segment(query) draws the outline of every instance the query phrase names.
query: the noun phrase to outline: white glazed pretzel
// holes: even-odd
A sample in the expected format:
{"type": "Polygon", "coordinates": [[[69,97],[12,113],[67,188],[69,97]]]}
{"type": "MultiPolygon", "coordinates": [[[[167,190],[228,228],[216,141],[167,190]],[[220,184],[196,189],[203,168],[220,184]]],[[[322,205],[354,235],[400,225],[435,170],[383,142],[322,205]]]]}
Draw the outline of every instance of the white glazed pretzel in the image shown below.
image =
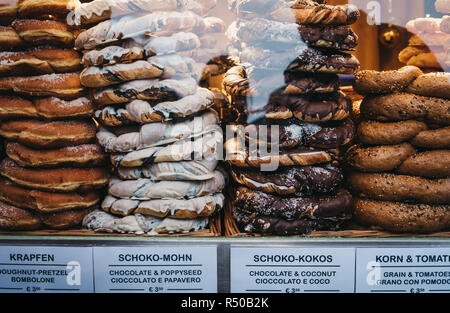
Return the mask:
{"type": "Polygon", "coordinates": [[[184,118],[205,110],[211,107],[214,103],[214,94],[206,88],[198,88],[195,94],[184,97],[179,100],[162,102],[152,106],[149,102],[141,100],[135,100],[127,104],[123,107],[119,108],[108,106],[96,112],[96,117],[104,126],[120,126],[132,122],[140,123],[141,124],[168,121],[174,118],[184,118]]]}
{"type": "Polygon", "coordinates": [[[104,147],[105,151],[110,152],[128,152],[141,149],[165,145],[188,138],[195,138],[210,133],[219,129],[219,123],[217,115],[212,112],[208,112],[200,117],[178,123],[167,122],[157,123],[151,123],[143,125],[140,129],[133,129],[129,132],[125,129],[121,131],[126,133],[117,135],[104,128],[100,128],[100,130],[97,134],[97,138],[100,145],[104,147]]]}
{"type": "Polygon", "coordinates": [[[71,25],[83,25],[97,23],[112,18],[116,18],[125,15],[135,15],[160,11],[190,10],[200,15],[204,15],[209,10],[216,5],[216,0],[95,0],[90,2],[79,5],[72,11],[68,15],[67,21],[71,25]]]}
{"type": "Polygon", "coordinates": [[[170,79],[162,80],[154,79],[130,81],[114,87],[103,89],[93,92],[93,98],[96,104],[100,107],[111,104],[115,104],[126,103],[136,99],[143,100],[147,100],[155,102],[174,101],[195,93],[197,89],[197,82],[194,78],[189,78],[177,79],[170,79]]]}
{"type": "Polygon", "coordinates": [[[89,50],[102,45],[112,43],[122,39],[132,38],[138,36],[149,34],[153,36],[167,36],[179,32],[186,32],[203,33],[205,30],[205,24],[203,18],[192,12],[188,11],[184,12],[157,12],[136,18],[134,15],[125,16],[117,20],[111,20],[105,21],[87,30],[79,35],[75,42],[75,47],[79,49],[85,49],[89,50]]]}
{"type": "Polygon", "coordinates": [[[194,230],[194,232],[207,227],[209,218],[191,219],[184,220],[180,219],[166,218],[162,219],[138,214],[120,218],[102,211],[97,210],[84,217],[82,224],[84,228],[99,232],[112,233],[119,233],[140,234],[149,233],[149,235],[156,235],[166,233],[186,233],[194,230]]]}
{"type": "Polygon", "coordinates": [[[108,193],[113,196],[124,199],[140,200],[165,199],[189,199],[208,195],[220,192],[225,188],[225,176],[219,171],[215,171],[213,178],[203,181],[164,181],[154,182],[149,179],[127,180],[121,180],[114,177],[110,179],[109,184],[108,193]]]}
{"type": "Polygon", "coordinates": [[[111,154],[110,159],[112,164],[117,167],[138,167],[156,163],[169,162],[174,162],[209,159],[220,157],[223,150],[223,136],[221,131],[217,131],[205,135],[192,141],[189,139],[179,141],[164,147],[153,147],[127,153],[111,154]]]}
{"type": "Polygon", "coordinates": [[[134,180],[142,178],[145,178],[156,181],[161,180],[169,180],[167,181],[179,180],[198,181],[211,179],[214,175],[214,171],[219,161],[213,158],[211,159],[175,162],[170,162],[156,163],[141,167],[130,168],[120,167],[116,168],[117,175],[120,179],[127,180],[134,180]]]}
{"type": "Polygon", "coordinates": [[[160,218],[169,217],[179,219],[188,219],[211,216],[217,209],[223,208],[224,196],[220,193],[216,193],[216,194],[184,200],[186,199],[159,199],[146,201],[142,201],[125,199],[121,199],[108,195],[103,202],[101,207],[105,212],[109,212],[113,214],[125,216],[132,214],[141,214],[160,218]]]}

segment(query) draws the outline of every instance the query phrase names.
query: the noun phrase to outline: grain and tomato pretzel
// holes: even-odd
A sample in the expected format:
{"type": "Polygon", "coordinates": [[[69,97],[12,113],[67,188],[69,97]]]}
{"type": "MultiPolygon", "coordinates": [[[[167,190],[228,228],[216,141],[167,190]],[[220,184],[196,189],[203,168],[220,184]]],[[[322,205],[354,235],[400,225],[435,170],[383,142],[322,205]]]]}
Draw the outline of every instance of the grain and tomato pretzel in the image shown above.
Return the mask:
{"type": "Polygon", "coordinates": [[[450,205],[440,204],[420,204],[374,200],[359,198],[354,198],[354,218],[360,223],[364,225],[380,227],[386,230],[398,233],[433,233],[445,230],[450,227],[450,220],[448,212],[450,209],[450,205]]]}
{"type": "Polygon", "coordinates": [[[364,145],[393,145],[407,142],[411,143],[414,147],[425,149],[450,149],[450,127],[445,127],[433,129],[428,127],[426,123],[414,120],[405,120],[407,121],[391,122],[363,121],[359,124],[356,135],[358,142],[364,145]]]}
{"type": "Polygon", "coordinates": [[[354,171],[347,174],[347,178],[348,186],[354,195],[374,200],[385,201],[406,201],[413,200],[421,203],[430,204],[448,204],[450,201],[450,178],[435,179],[431,179],[413,176],[385,173],[362,173],[354,171]]]}
{"type": "Polygon", "coordinates": [[[346,161],[350,166],[359,171],[368,173],[387,172],[392,172],[403,175],[416,176],[428,178],[445,178],[450,176],[450,150],[432,150],[420,152],[416,151],[412,145],[408,143],[403,143],[396,145],[386,145],[366,147],[354,147],[347,152],[346,157],[346,161]]]}

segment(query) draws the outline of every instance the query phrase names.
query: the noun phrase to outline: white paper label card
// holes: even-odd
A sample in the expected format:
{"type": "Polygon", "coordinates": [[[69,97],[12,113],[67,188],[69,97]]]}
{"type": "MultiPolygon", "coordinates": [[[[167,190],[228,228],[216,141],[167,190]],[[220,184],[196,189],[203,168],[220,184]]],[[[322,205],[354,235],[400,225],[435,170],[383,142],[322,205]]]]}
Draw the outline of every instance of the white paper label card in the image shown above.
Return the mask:
{"type": "Polygon", "coordinates": [[[96,292],[105,293],[115,292],[166,293],[217,293],[217,246],[189,247],[158,246],[156,247],[94,247],[95,287],[96,292]]]}
{"type": "Polygon", "coordinates": [[[331,292],[354,292],[355,248],[263,248],[231,247],[230,257],[231,271],[231,293],[251,293],[274,292],[284,293],[331,292]]]}
{"type": "Polygon", "coordinates": [[[450,292],[450,247],[434,248],[400,248],[357,248],[357,255],[356,286],[356,291],[360,293],[386,293],[390,292],[399,293],[405,292],[412,293],[434,292],[439,293],[446,292],[450,292]]]}
{"type": "Polygon", "coordinates": [[[90,293],[94,291],[93,284],[93,279],[92,248],[88,247],[54,247],[32,246],[0,246],[0,292],[4,293],[9,292],[23,293],[44,292],[50,293],[54,292],[59,293],[73,293],[77,292],[90,293]]]}

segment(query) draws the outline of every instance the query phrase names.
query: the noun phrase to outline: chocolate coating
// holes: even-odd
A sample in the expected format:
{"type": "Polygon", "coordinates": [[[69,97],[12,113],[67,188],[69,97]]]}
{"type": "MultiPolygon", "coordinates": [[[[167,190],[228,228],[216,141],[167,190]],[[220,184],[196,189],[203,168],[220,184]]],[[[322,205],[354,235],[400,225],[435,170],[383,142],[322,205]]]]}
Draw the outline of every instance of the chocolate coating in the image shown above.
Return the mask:
{"type": "Polygon", "coordinates": [[[320,166],[312,166],[285,168],[274,172],[264,172],[241,169],[231,169],[232,176],[235,181],[252,189],[263,192],[284,195],[309,196],[320,193],[334,193],[343,180],[343,173],[340,168],[330,164],[320,166]]]}
{"type": "Polygon", "coordinates": [[[283,218],[291,220],[305,218],[311,219],[326,218],[351,215],[352,211],[352,197],[348,191],[341,189],[334,195],[330,196],[296,197],[281,197],[277,195],[273,195],[251,190],[245,187],[239,187],[236,191],[233,206],[237,208],[241,211],[249,214],[254,213],[260,215],[283,218]]]}
{"type": "Polygon", "coordinates": [[[311,137],[306,139],[305,145],[320,148],[336,148],[340,146],[345,145],[352,141],[355,135],[356,130],[353,122],[351,119],[347,119],[342,122],[331,122],[328,126],[324,126],[321,130],[311,137]]]}
{"type": "Polygon", "coordinates": [[[239,224],[243,226],[245,232],[252,233],[272,234],[283,235],[305,235],[311,233],[318,225],[319,222],[305,219],[289,221],[280,218],[274,217],[261,216],[254,214],[247,214],[235,208],[233,210],[233,217],[239,224]]]}
{"type": "Polygon", "coordinates": [[[264,165],[277,166],[271,170],[275,170],[279,167],[304,166],[309,166],[319,164],[324,164],[329,163],[338,158],[340,153],[339,149],[330,149],[326,150],[300,146],[293,149],[285,150],[280,149],[277,153],[274,148],[266,149],[264,147],[251,144],[247,145],[244,140],[237,137],[226,140],[225,144],[226,156],[226,162],[233,166],[248,168],[260,168],[264,165]],[[268,154],[266,150],[272,151],[268,154]]]}
{"type": "Polygon", "coordinates": [[[292,94],[299,93],[297,94],[312,93],[327,93],[337,91],[339,87],[339,77],[335,74],[318,73],[296,72],[292,72],[286,71],[284,74],[286,84],[288,84],[284,91],[285,93],[292,94]]]}
{"type": "Polygon", "coordinates": [[[332,48],[340,50],[351,50],[357,46],[358,42],[358,37],[349,26],[333,26],[323,27],[322,25],[318,26],[306,25],[299,25],[298,29],[301,37],[303,41],[312,46],[317,46],[321,47],[332,48]]]}
{"type": "Polygon", "coordinates": [[[288,66],[287,70],[290,71],[327,72],[334,73],[351,74],[359,68],[359,61],[352,55],[347,53],[335,51],[326,51],[319,49],[309,48],[303,50],[295,60],[288,66]]]}
{"type": "Polygon", "coordinates": [[[234,208],[233,213],[233,217],[239,224],[243,226],[244,231],[250,233],[256,233],[278,235],[282,236],[297,235],[308,235],[313,231],[326,229],[329,230],[338,230],[343,222],[344,222],[350,218],[350,216],[345,216],[326,219],[322,219],[310,220],[306,219],[288,220],[276,217],[271,217],[254,214],[248,214],[234,208]]]}
{"type": "Polygon", "coordinates": [[[259,124],[251,124],[245,127],[245,135],[247,141],[258,141],[258,143],[264,143],[270,146],[271,138],[272,126],[278,126],[279,142],[280,148],[293,148],[299,146],[305,146],[328,149],[335,148],[349,143],[353,138],[355,134],[355,127],[353,122],[349,119],[342,121],[334,121],[320,124],[301,122],[296,119],[282,120],[263,120],[258,121],[259,124]]]}
{"type": "Polygon", "coordinates": [[[302,120],[311,121],[325,121],[336,118],[337,113],[344,112],[348,116],[349,113],[352,107],[352,102],[350,98],[341,92],[323,95],[310,95],[306,96],[296,95],[287,95],[283,93],[283,89],[279,89],[272,94],[265,109],[267,119],[274,114],[275,118],[277,118],[285,113],[291,111],[297,118],[301,117],[302,120]]]}
{"type": "MultiPolygon", "coordinates": [[[[156,104],[161,102],[170,101],[176,101],[180,99],[180,98],[174,91],[168,90],[164,88],[150,88],[141,93],[145,98],[149,102],[152,104],[156,104]]],[[[122,91],[118,89],[115,89],[114,92],[117,96],[126,98],[132,100],[138,98],[138,92],[134,90],[128,90],[122,91]]]]}

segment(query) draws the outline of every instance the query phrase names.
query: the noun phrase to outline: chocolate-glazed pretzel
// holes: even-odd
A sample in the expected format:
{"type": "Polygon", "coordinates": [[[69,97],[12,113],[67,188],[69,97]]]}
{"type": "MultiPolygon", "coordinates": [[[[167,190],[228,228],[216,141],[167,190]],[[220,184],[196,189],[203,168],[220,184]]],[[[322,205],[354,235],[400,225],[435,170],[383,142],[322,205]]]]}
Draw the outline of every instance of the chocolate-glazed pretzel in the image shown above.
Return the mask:
{"type": "Polygon", "coordinates": [[[307,0],[294,0],[296,1],[288,2],[280,1],[279,8],[271,12],[270,16],[276,20],[287,22],[292,22],[294,21],[299,24],[309,24],[332,25],[349,25],[355,23],[358,19],[360,15],[358,8],[353,5],[340,5],[334,6],[315,1],[307,0]]]}
{"type": "Polygon", "coordinates": [[[294,116],[301,121],[312,122],[321,122],[333,120],[342,120],[348,117],[352,106],[352,100],[342,92],[320,96],[287,95],[282,93],[282,89],[279,89],[272,94],[265,109],[266,112],[265,117],[268,119],[287,119],[294,116]]]}
{"type": "Polygon", "coordinates": [[[269,153],[267,156],[258,150],[250,152],[248,147],[243,147],[240,138],[233,138],[228,140],[225,144],[227,158],[227,162],[232,165],[237,167],[252,168],[259,168],[266,165],[273,165],[277,168],[280,166],[297,166],[295,165],[305,166],[326,163],[330,162],[336,158],[336,154],[339,151],[331,150],[326,151],[305,147],[301,147],[290,150],[282,150],[277,153],[269,153]]]}
{"type": "Polygon", "coordinates": [[[269,120],[257,121],[262,124],[249,124],[244,129],[246,140],[252,143],[263,144],[271,146],[273,126],[278,128],[278,143],[281,148],[293,148],[299,146],[306,146],[327,149],[336,148],[347,144],[353,139],[355,132],[355,127],[352,121],[349,119],[339,122],[324,123],[320,124],[301,122],[294,118],[286,121],[275,121],[269,120]]]}
{"type": "Polygon", "coordinates": [[[256,191],[253,191],[245,187],[238,187],[236,191],[235,198],[233,202],[234,207],[237,207],[241,211],[248,213],[254,213],[267,216],[280,217],[290,220],[295,219],[307,218],[309,219],[334,217],[342,215],[349,215],[352,211],[352,198],[349,192],[343,189],[339,190],[336,195],[330,196],[296,197],[281,197],[277,195],[271,195],[256,191]]]}
{"type": "Polygon", "coordinates": [[[240,184],[248,187],[253,190],[269,193],[283,195],[310,196],[319,193],[334,193],[343,180],[343,174],[341,169],[331,164],[317,166],[294,167],[281,169],[275,172],[262,172],[245,169],[240,169],[232,168],[231,173],[234,180],[240,184]]]}
{"type": "Polygon", "coordinates": [[[323,72],[325,73],[346,74],[352,74],[361,66],[355,56],[342,52],[332,51],[334,52],[310,48],[308,48],[303,50],[297,58],[288,66],[287,71],[323,72]]]}

